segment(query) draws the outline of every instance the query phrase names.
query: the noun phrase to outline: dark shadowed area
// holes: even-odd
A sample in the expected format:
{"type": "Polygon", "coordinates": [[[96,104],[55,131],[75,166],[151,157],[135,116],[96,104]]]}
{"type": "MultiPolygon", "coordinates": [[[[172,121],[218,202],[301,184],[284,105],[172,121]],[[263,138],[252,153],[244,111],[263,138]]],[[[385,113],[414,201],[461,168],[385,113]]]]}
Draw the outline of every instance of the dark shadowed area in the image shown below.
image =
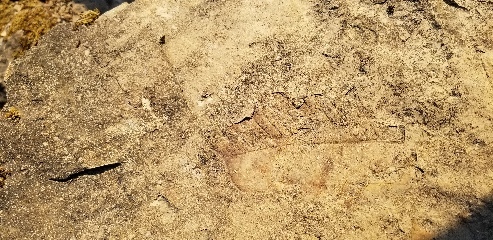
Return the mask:
{"type": "Polygon", "coordinates": [[[477,206],[471,206],[470,212],[465,216],[459,219],[457,224],[434,239],[439,240],[488,240],[493,238],[493,196],[491,196],[487,199],[483,200],[481,205],[477,206]]]}
{"type": "Polygon", "coordinates": [[[110,10],[115,7],[116,7],[125,2],[130,3],[134,1],[135,0],[75,0],[74,3],[77,3],[85,5],[88,9],[93,9],[97,8],[102,13],[103,13],[110,10]]]}

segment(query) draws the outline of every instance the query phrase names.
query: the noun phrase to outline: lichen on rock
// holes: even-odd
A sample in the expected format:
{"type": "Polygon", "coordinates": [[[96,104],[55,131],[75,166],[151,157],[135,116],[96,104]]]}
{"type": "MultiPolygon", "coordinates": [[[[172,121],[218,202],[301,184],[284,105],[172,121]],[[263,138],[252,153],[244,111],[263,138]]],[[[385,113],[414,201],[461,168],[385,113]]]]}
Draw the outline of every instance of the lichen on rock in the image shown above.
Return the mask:
{"type": "Polygon", "coordinates": [[[91,25],[100,15],[100,11],[97,9],[93,9],[95,10],[89,10],[81,14],[79,20],[76,21],[75,24],[74,28],[76,28],[83,25],[91,25]]]}

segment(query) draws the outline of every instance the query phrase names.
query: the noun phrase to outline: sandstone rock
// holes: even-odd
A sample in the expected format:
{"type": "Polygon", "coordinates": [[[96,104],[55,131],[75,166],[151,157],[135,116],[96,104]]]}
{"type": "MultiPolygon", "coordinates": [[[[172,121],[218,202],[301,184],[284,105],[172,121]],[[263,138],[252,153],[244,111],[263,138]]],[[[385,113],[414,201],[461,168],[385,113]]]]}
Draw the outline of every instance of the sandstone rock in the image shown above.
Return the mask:
{"type": "MultiPolygon", "coordinates": [[[[104,14],[91,25],[74,30],[70,24],[59,24],[23,57],[15,61],[5,81],[9,98],[6,107],[19,109],[19,119],[0,119],[0,165],[9,172],[0,191],[0,226],[2,238],[147,239],[412,239],[444,236],[472,206],[482,206],[492,193],[493,112],[491,59],[493,40],[489,34],[493,29],[493,10],[479,1],[464,2],[465,12],[443,2],[407,1],[377,4],[351,1],[168,1],[142,0],[120,6],[104,14]],[[390,4],[396,10],[391,16],[386,12],[390,4]]],[[[461,233],[476,239],[489,236],[491,228],[461,233]]]]}

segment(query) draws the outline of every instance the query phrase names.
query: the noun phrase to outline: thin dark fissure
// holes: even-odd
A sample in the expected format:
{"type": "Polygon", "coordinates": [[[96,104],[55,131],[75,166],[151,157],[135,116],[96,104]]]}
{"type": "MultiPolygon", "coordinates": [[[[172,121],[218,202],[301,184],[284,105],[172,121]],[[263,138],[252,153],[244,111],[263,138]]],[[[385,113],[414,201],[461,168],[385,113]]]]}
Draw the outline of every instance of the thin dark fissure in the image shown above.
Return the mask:
{"type": "Polygon", "coordinates": [[[72,173],[67,176],[50,178],[50,180],[58,182],[67,182],[86,175],[97,175],[121,166],[121,162],[116,162],[118,163],[114,163],[100,166],[93,168],[88,168],[82,169],[76,172],[72,173]]]}

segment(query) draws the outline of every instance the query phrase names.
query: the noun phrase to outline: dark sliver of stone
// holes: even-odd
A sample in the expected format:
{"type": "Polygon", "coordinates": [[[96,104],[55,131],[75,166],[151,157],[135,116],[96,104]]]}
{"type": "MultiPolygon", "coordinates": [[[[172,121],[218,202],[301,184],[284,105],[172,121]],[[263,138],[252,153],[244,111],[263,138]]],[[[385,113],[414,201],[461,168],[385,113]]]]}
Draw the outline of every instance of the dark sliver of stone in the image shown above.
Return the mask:
{"type": "Polygon", "coordinates": [[[459,5],[458,3],[453,0],[443,0],[447,5],[460,9],[465,10],[467,11],[468,9],[464,7],[459,5]]]}
{"type": "Polygon", "coordinates": [[[0,109],[2,109],[5,105],[7,102],[7,94],[5,86],[1,83],[0,84],[0,109]]]}

